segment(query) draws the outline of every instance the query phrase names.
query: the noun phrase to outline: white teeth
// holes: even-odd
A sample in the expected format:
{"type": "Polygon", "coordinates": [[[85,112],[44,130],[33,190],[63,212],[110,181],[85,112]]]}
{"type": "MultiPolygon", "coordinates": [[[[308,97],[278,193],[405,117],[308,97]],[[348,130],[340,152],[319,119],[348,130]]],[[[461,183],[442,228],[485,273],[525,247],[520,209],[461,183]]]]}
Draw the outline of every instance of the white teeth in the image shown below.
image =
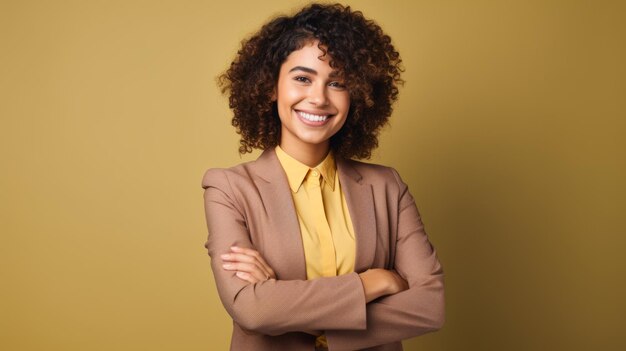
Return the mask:
{"type": "Polygon", "coordinates": [[[328,117],[328,115],[316,115],[307,113],[300,111],[297,112],[304,118],[310,121],[316,122],[325,121],[328,117]]]}

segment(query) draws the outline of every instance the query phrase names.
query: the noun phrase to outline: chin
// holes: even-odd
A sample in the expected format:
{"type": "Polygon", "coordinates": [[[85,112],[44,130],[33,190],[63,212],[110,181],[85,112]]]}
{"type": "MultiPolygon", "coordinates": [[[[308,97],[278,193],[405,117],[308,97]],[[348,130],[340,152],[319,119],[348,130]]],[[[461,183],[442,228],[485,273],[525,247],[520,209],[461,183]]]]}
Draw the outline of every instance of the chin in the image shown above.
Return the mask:
{"type": "Polygon", "coordinates": [[[302,141],[307,144],[313,145],[317,145],[324,144],[330,140],[331,139],[325,136],[309,136],[303,135],[298,138],[302,141]]]}

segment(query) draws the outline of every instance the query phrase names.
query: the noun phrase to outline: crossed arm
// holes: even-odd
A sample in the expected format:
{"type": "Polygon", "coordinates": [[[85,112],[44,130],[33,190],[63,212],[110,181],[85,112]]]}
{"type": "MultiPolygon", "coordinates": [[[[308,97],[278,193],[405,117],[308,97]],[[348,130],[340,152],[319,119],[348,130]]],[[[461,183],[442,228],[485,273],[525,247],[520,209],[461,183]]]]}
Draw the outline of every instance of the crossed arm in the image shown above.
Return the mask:
{"type": "Polygon", "coordinates": [[[206,215],[210,234],[206,246],[212,258],[211,263],[219,294],[223,304],[233,319],[243,328],[268,335],[278,335],[289,332],[324,331],[332,350],[360,349],[397,341],[426,333],[441,328],[444,318],[443,273],[435,252],[427,238],[413,199],[395,171],[393,172],[399,186],[399,196],[398,231],[394,264],[395,272],[378,269],[372,269],[359,274],[352,273],[341,276],[308,280],[277,280],[273,270],[254,249],[249,237],[243,212],[235,201],[227,176],[223,170],[209,170],[204,178],[206,215]]]}
{"type": "MultiPolygon", "coordinates": [[[[251,284],[257,283],[271,279],[276,279],[276,276],[272,268],[267,264],[265,260],[256,250],[232,246],[229,253],[219,255],[224,262],[221,267],[228,271],[234,271],[237,277],[251,284]]],[[[409,289],[408,283],[394,271],[382,269],[370,269],[365,272],[359,274],[363,288],[366,301],[368,303],[382,296],[394,294],[409,289]]]]}

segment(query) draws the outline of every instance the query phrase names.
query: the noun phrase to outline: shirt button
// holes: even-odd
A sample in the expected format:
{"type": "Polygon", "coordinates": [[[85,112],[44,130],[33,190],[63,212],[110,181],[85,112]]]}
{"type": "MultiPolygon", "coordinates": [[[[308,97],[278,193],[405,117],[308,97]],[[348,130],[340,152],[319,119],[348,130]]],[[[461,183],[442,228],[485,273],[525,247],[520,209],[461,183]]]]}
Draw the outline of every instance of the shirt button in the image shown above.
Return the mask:
{"type": "Polygon", "coordinates": [[[313,170],[312,173],[313,176],[315,177],[319,177],[319,172],[317,170],[313,170]]]}

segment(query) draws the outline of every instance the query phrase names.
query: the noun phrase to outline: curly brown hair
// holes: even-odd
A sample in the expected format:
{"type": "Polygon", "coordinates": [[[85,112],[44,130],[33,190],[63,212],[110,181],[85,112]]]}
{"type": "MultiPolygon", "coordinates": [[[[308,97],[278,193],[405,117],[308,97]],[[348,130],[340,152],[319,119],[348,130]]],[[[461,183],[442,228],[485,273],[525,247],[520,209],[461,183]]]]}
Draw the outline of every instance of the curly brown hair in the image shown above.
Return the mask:
{"type": "Polygon", "coordinates": [[[350,94],[350,109],[345,125],[330,139],[330,147],[338,155],[345,158],[370,158],[372,150],[378,146],[379,130],[387,123],[392,111],[392,105],[398,97],[398,85],[404,84],[400,76],[402,70],[400,56],[391,43],[391,39],[374,21],[366,19],[360,11],[352,11],[350,7],[339,4],[311,4],[292,16],[277,17],[266,24],[258,32],[242,42],[242,46],[228,70],[219,76],[218,83],[224,93],[229,94],[229,106],[234,112],[232,124],[241,136],[239,154],[251,152],[253,148],[264,149],[274,147],[280,143],[281,124],[275,103],[272,98],[281,66],[289,55],[312,41],[319,41],[318,48],[331,57],[330,66],[339,71],[350,94]]]}

